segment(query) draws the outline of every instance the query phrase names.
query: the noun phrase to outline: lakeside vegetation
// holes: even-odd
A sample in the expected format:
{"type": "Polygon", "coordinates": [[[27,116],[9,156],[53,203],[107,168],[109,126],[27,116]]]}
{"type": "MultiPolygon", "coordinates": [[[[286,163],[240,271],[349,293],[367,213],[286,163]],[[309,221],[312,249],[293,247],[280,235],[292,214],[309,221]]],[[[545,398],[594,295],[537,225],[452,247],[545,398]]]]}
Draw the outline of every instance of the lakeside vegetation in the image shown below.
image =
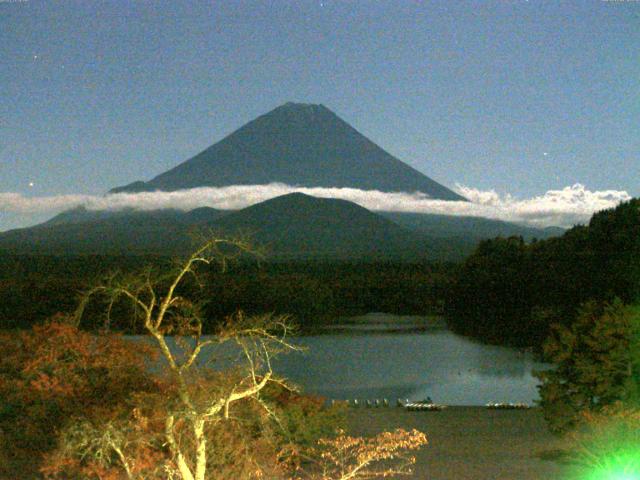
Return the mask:
{"type": "Polygon", "coordinates": [[[486,342],[536,348],[555,368],[536,373],[540,380],[540,404],[550,430],[562,436],[565,444],[556,458],[567,464],[567,478],[618,478],[640,474],[640,437],[637,430],[640,408],[640,199],[632,199],[613,208],[594,214],[588,225],[574,227],[560,237],[526,243],[520,237],[500,238],[483,241],[476,250],[455,272],[448,287],[445,310],[449,325],[455,332],[472,336],[486,342]]]}

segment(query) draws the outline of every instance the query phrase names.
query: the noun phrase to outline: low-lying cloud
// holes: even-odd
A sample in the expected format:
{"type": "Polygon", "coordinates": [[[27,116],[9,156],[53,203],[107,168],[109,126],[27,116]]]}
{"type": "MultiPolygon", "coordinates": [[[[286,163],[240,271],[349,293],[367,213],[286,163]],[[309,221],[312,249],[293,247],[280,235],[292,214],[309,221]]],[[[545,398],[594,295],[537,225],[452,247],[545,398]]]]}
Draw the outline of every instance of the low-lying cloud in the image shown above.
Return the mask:
{"type": "Polygon", "coordinates": [[[549,190],[545,194],[527,199],[518,199],[508,195],[500,195],[493,190],[483,191],[458,185],[456,190],[476,205],[489,208],[494,208],[500,213],[496,218],[530,224],[536,226],[554,226],[570,227],[574,225],[587,223],[594,212],[614,207],[623,202],[633,198],[625,191],[610,190],[598,191],[590,191],[583,185],[578,183],[559,190],[549,190]]]}
{"type": "Polygon", "coordinates": [[[300,192],[323,198],[338,198],[351,201],[373,211],[389,211],[484,217],[523,223],[540,227],[555,225],[565,227],[587,222],[594,212],[612,207],[632,197],[625,191],[591,191],[581,184],[566,187],[561,190],[550,190],[543,195],[525,199],[518,199],[510,195],[501,195],[492,190],[484,191],[460,185],[455,189],[471,201],[457,202],[436,200],[420,193],[386,192],[348,188],[297,187],[278,183],[266,185],[238,185],[222,187],[205,187],[169,192],[116,193],[102,196],[82,195],[64,195],[31,197],[16,193],[0,193],[0,212],[23,214],[55,213],[82,206],[90,210],[117,210],[128,208],[139,210],[151,210],[169,208],[188,210],[204,206],[225,210],[237,210],[287,193],[300,192]]]}

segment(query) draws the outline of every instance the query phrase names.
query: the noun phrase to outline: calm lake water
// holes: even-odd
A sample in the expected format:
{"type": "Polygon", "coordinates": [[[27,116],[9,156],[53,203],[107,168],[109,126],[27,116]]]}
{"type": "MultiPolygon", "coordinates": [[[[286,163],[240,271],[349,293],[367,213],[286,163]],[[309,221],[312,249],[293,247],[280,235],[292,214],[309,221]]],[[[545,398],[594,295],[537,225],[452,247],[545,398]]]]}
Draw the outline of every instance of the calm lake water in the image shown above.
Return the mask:
{"type": "Polygon", "coordinates": [[[520,402],[531,403],[538,398],[537,381],[530,371],[548,368],[547,364],[535,362],[531,353],[504,347],[483,345],[452,333],[440,323],[425,324],[425,319],[418,317],[401,317],[371,313],[326,333],[296,338],[294,343],[306,347],[306,351],[289,353],[274,359],[274,371],[300,386],[306,392],[325,396],[331,399],[388,399],[395,403],[395,398],[420,400],[430,396],[434,402],[452,405],[483,405],[489,402],[520,402]]]}

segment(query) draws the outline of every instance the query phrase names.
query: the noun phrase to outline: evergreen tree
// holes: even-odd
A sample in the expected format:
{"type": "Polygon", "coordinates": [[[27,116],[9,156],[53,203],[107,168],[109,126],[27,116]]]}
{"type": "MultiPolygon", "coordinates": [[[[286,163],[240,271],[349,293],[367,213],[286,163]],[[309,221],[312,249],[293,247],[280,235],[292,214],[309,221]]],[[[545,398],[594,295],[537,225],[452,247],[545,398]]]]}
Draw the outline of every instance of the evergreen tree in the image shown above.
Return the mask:
{"type": "Polygon", "coordinates": [[[640,376],[640,353],[636,350],[639,344],[638,328],[640,320],[637,309],[626,307],[617,299],[610,304],[603,306],[590,302],[584,305],[572,326],[555,325],[544,346],[545,358],[555,364],[555,368],[535,373],[543,382],[539,389],[544,414],[551,430],[558,433],[563,432],[576,425],[582,412],[598,412],[617,401],[631,401],[638,391],[640,376]]]}

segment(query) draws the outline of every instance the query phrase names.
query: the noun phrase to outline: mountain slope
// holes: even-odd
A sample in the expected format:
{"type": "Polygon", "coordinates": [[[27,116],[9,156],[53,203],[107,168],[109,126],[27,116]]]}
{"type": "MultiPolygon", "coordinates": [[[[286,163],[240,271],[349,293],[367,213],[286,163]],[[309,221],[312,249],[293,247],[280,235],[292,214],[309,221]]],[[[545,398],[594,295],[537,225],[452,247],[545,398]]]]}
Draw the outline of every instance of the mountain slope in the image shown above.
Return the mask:
{"type": "Polygon", "coordinates": [[[410,230],[421,233],[431,238],[467,238],[477,241],[497,237],[522,236],[527,242],[535,238],[540,240],[562,235],[566,231],[559,227],[536,228],[504,221],[478,217],[398,212],[381,212],[382,216],[410,230]]]}
{"type": "Polygon", "coordinates": [[[460,196],[397,159],[369,140],[327,108],[321,105],[287,103],[252,121],[192,158],[147,182],[135,182],[129,185],[113,189],[111,193],[161,190],[170,191],[206,186],[265,184],[276,182],[309,187],[348,187],[368,190],[422,192],[434,198],[449,200],[466,200],[460,196]]]}
{"type": "Polygon", "coordinates": [[[202,225],[212,222],[224,213],[208,208],[184,212],[176,210],[163,210],[144,212],[129,210],[115,212],[99,211],[90,211],[79,208],[61,214],[48,221],[35,227],[12,230],[0,234],[0,251],[15,254],[77,255],[81,254],[121,254],[126,255],[157,254],[172,255],[187,252],[194,245],[188,233],[202,225]]]}
{"type": "Polygon", "coordinates": [[[247,234],[253,237],[257,243],[266,245],[269,251],[278,257],[293,258],[339,258],[343,259],[360,258],[414,258],[428,256],[430,249],[426,239],[403,228],[394,223],[355,204],[344,200],[315,198],[301,193],[293,193],[272,199],[220,218],[211,225],[215,228],[228,234],[247,234]]]}
{"type": "Polygon", "coordinates": [[[0,233],[0,252],[16,254],[54,254],[61,255],[94,254],[148,254],[171,255],[188,253],[194,244],[188,232],[202,229],[229,236],[248,235],[256,245],[265,246],[269,259],[373,260],[378,259],[417,261],[426,259],[437,260],[459,260],[472,251],[475,243],[465,240],[433,239],[406,229],[383,217],[346,200],[314,198],[298,192],[272,199],[232,213],[225,213],[209,208],[200,208],[186,213],[174,210],[146,212],[133,211],[115,212],[92,212],[80,209],[64,213],[45,223],[35,227],[0,233]]]}

